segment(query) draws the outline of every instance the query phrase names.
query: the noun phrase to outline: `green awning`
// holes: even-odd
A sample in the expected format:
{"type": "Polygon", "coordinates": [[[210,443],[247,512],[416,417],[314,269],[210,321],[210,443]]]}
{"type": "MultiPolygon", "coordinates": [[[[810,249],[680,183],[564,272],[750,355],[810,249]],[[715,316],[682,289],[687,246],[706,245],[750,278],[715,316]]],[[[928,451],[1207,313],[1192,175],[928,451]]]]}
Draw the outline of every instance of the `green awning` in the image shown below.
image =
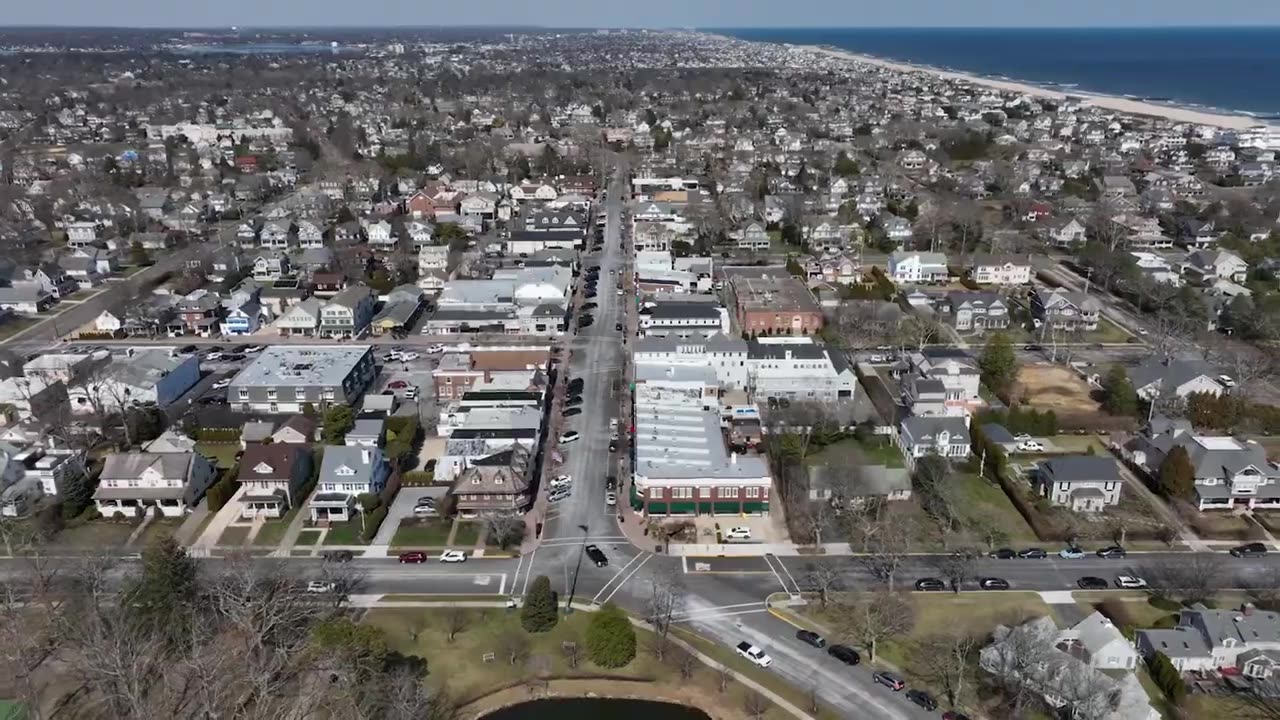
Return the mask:
{"type": "Polygon", "coordinates": [[[670,512],[674,514],[694,514],[696,507],[696,503],[692,502],[676,502],[670,504],[670,512]]]}
{"type": "Polygon", "coordinates": [[[750,513],[763,513],[767,514],[769,507],[768,502],[747,502],[743,504],[743,512],[750,513]]]}
{"type": "Polygon", "coordinates": [[[713,513],[713,504],[710,502],[698,502],[697,505],[698,513],[700,514],[707,515],[713,513]]]}
{"type": "Polygon", "coordinates": [[[663,502],[653,502],[648,505],[648,510],[649,514],[664,515],[667,513],[667,503],[663,502]]]}
{"type": "Polygon", "coordinates": [[[713,510],[716,515],[728,514],[736,514],[740,513],[740,503],[736,502],[717,502],[713,503],[713,510]]]}

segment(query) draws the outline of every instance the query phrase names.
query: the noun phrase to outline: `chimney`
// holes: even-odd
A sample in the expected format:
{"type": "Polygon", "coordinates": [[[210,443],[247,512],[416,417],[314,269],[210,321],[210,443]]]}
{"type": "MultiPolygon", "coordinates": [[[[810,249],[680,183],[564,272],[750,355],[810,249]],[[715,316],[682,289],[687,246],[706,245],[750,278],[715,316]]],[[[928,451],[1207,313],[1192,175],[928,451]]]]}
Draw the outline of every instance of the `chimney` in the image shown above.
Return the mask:
{"type": "Polygon", "coordinates": [[[366,448],[362,450],[362,462],[367,465],[371,462],[371,454],[370,449],[366,448]]]}
{"type": "Polygon", "coordinates": [[[1242,605],[1241,610],[1243,615],[1247,617],[1252,616],[1256,610],[1256,606],[1251,602],[1247,602],[1242,605]]]}

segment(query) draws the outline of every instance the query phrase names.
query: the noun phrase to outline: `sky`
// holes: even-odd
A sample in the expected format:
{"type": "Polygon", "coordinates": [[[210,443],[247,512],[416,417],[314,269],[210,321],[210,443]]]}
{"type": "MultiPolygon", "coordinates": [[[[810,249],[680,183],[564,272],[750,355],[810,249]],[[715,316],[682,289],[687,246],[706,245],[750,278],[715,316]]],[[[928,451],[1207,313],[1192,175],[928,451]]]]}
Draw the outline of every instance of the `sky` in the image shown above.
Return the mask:
{"type": "Polygon", "coordinates": [[[556,27],[1001,27],[1089,27],[1195,25],[1280,25],[1280,3],[1275,0],[995,0],[642,0],[488,0],[473,3],[424,0],[220,0],[189,2],[171,0],[5,0],[0,25],[62,25],[130,27],[327,26],[538,25],[556,27]]]}

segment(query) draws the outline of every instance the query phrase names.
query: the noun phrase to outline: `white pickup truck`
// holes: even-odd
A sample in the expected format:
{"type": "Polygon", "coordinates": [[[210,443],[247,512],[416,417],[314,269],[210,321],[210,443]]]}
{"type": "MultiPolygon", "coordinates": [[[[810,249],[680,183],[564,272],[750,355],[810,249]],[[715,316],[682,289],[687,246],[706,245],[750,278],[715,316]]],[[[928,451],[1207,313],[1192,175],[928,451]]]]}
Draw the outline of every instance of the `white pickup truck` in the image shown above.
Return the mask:
{"type": "Polygon", "coordinates": [[[760,648],[744,641],[739,643],[736,647],[736,652],[758,666],[764,668],[769,667],[773,659],[760,648]]]}

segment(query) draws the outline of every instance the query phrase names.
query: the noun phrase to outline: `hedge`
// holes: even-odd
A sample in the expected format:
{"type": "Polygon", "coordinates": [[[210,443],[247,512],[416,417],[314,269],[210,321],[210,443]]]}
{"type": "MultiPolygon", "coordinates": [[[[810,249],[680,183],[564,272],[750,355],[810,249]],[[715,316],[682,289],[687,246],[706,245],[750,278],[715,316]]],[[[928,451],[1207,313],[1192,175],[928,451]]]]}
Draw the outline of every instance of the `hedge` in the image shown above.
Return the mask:
{"type": "Polygon", "coordinates": [[[366,543],[370,542],[376,534],[380,526],[385,519],[387,515],[388,510],[386,506],[380,506],[370,513],[366,513],[364,529],[361,535],[362,541],[366,543]]]}
{"type": "Polygon", "coordinates": [[[202,428],[197,430],[196,434],[196,438],[198,442],[219,443],[227,443],[238,442],[241,437],[241,428],[202,428]]]}
{"type": "Polygon", "coordinates": [[[419,487],[432,485],[434,482],[434,473],[429,471],[411,471],[402,474],[402,485],[412,487],[419,487]]]}
{"type": "Polygon", "coordinates": [[[236,481],[233,474],[228,472],[222,479],[215,483],[207,490],[206,495],[207,507],[210,512],[216,512],[223,508],[228,501],[234,496],[236,489],[236,481]]]}

